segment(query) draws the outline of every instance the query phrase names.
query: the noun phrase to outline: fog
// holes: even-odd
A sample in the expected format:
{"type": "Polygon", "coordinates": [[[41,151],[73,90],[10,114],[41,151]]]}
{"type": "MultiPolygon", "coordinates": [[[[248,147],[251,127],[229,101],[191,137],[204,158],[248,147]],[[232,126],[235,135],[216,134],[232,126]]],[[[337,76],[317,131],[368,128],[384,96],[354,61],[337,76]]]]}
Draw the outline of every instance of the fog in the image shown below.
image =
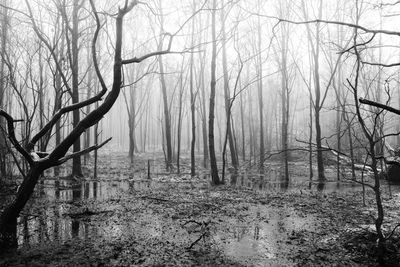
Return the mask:
{"type": "MultiPolygon", "coordinates": [[[[319,35],[319,68],[321,95],[325,97],[321,110],[321,126],[323,139],[334,147],[337,140],[333,137],[337,128],[338,90],[349,107],[353,105],[352,93],[346,81],[354,76],[355,59],[352,52],[347,50],[352,46],[353,27],[326,23],[296,24],[292,23],[319,18],[328,21],[337,21],[354,24],[358,15],[358,24],[372,30],[395,30],[398,23],[397,6],[359,1],[359,12],[357,16],[355,2],[341,1],[258,1],[231,1],[218,3],[216,18],[217,45],[216,123],[215,134],[218,151],[222,151],[226,125],[224,82],[227,84],[232,102],[232,123],[237,149],[254,157],[258,154],[260,123],[258,86],[262,85],[265,148],[268,152],[282,150],[282,105],[287,105],[289,147],[299,146],[295,139],[304,141],[308,140],[310,120],[309,114],[310,96],[315,99],[314,66],[310,44],[315,42],[317,26],[319,35]],[[282,103],[282,86],[287,86],[287,103],[282,103]],[[226,63],[227,73],[223,73],[222,53],[226,53],[226,63]],[[225,25],[225,38],[221,31],[222,19],[225,25]],[[287,19],[293,22],[279,22],[278,18],[287,19]],[[286,58],[282,67],[282,56],[286,58]]],[[[123,58],[130,58],[166,48],[172,33],[171,53],[162,55],[174,155],[176,154],[178,133],[178,111],[181,106],[181,146],[183,151],[190,152],[191,131],[190,100],[189,85],[193,82],[195,98],[196,153],[202,153],[202,120],[207,120],[210,82],[211,42],[211,21],[210,2],[184,1],[177,2],[156,1],[138,5],[125,19],[123,33],[123,58]],[[162,49],[159,45],[161,39],[165,39],[162,49]],[[203,103],[206,107],[206,115],[202,109],[203,103]]],[[[161,151],[165,142],[163,102],[158,61],[159,57],[152,57],[139,64],[124,66],[124,73],[122,94],[117,103],[101,123],[100,139],[113,138],[107,148],[127,151],[129,147],[129,131],[128,110],[132,102],[136,116],[134,129],[135,153],[156,150],[161,151]]],[[[38,87],[42,87],[47,113],[51,113],[53,108],[55,67],[49,53],[30,26],[31,21],[26,17],[27,7],[21,0],[9,4],[17,10],[9,10],[8,60],[15,65],[11,73],[17,88],[27,84],[27,88],[14,89],[8,78],[5,82],[4,105],[15,114],[21,113],[21,101],[25,102],[32,118],[32,130],[37,131],[39,124],[39,115],[33,114],[38,87]],[[40,56],[43,62],[36,62],[40,56]]],[[[88,90],[94,90],[97,82],[91,70],[93,66],[89,55],[90,43],[94,29],[94,23],[88,3],[84,3],[79,12],[79,100],[87,99],[88,90]]],[[[398,82],[397,67],[387,68],[362,64],[363,78],[359,97],[369,97],[375,100],[387,101],[384,87],[390,89],[390,104],[398,106],[398,82]]],[[[106,83],[111,84],[110,67],[113,52],[114,26],[112,15],[117,9],[118,1],[100,1],[97,5],[104,23],[97,46],[100,67],[106,83]]],[[[62,38],[62,28],[55,2],[35,1],[31,5],[33,17],[46,40],[68,46],[62,38]]],[[[369,43],[360,47],[362,61],[386,64],[397,63],[400,56],[398,52],[398,37],[378,33],[369,43]]],[[[359,30],[358,42],[368,41],[373,35],[359,30]]],[[[71,81],[70,63],[62,61],[67,80],[71,81]]],[[[393,130],[395,121],[388,116],[385,131],[393,130]]],[[[63,97],[63,105],[71,101],[70,96],[66,93],[63,97]]],[[[64,127],[70,127],[70,119],[67,115],[64,127]]],[[[65,12],[71,12],[72,7],[67,5],[65,12]]],[[[4,67],[6,75],[11,72],[4,67]]]]}
{"type": "Polygon", "coordinates": [[[130,266],[140,264],[147,266],[232,266],[255,265],[287,266],[293,264],[308,266],[332,264],[370,266],[397,266],[399,261],[397,206],[400,188],[400,162],[400,30],[400,1],[328,0],[151,0],[147,1],[127,0],[0,0],[0,252],[19,247],[19,255],[12,252],[0,261],[0,265],[15,266],[35,259],[34,264],[130,266]]]}

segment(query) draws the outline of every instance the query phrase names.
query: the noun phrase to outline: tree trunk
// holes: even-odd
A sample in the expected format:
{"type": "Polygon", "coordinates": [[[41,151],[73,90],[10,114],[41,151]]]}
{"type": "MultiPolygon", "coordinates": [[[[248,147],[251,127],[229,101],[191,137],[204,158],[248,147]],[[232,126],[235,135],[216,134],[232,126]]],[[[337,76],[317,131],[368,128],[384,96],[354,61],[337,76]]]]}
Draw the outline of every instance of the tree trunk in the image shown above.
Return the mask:
{"type": "Polygon", "coordinates": [[[202,127],[203,147],[203,167],[207,169],[209,158],[208,142],[207,135],[207,120],[206,101],[205,90],[204,73],[202,73],[201,82],[201,89],[202,99],[201,103],[202,117],[202,127]]]}
{"type": "MultiPolygon", "coordinates": [[[[54,109],[54,113],[58,112],[61,109],[62,105],[62,79],[59,71],[57,69],[55,72],[55,92],[54,109]]],[[[62,132],[61,129],[61,121],[57,119],[55,126],[55,145],[57,146],[60,144],[62,136],[61,137],[62,132]]],[[[56,47],[56,59],[59,63],[60,64],[64,55],[63,56],[64,46],[64,40],[65,40],[62,36],[61,44],[58,50],[56,47]]],[[[54,167],[54,174],[56,177],[60,175],[60,170],[59,166],[55,166],[57,167],[54,167]]]]}
{"type": "Polygon", "coordinates": [[[313,110],[312,100],[312,96],[311,91],[310,89],[309,102],[309,173],[310,187],[313,176],[313,150],[312,146],[313,132],[313,115],[312,108],[313,110]]]}
{"type": "Polygon", "coordinates": [[[281,26],[282,31],[281,54],[281,87],[282,85],[281,92],[281,107],[282,111],[281,132],[281,142],[283,154],[284,176],[285,182],[288,183],[289,181],[289,167],[288,160],[289,162],[288,139],[288,134],[289,112],[289,91],[288,84],[287,61],[287,57],[288,49],[287,51],[288,39],[288,33],[287,29],[283,23],[281,26]]]}
{"type": "Polygon", "coordinates": [[[127,107],[129,111],[128,114],[128,120],[129,140],[129,150],[128,154],[130,159],[130,162],[133,163],[134,158],[134,154],[136,145],[135,138],[136,117],[136,107],[135,103],[136,99],[136,90],[137,88],[135,83],[133,87],[130,92],[129,97],[129,107],[127,107]]]}
{"type": "Polygon", "coordinates": [[[180,171],[180,161],[181,143],[181,137],[182,123],[183,95],[183,86],[184,88],[183,81],[183,68],[181,69],[180,80],[179,100],[178,117],[177,142],[177,172],[179,175],[180,171]]]}
{"type": "MultiPolygon", "coordinates": [[[[87,61],[89,66],[87,82],[87,99],[91,98],[92,94],[93,80],[93,67],[90,66],[90,49],[88,49],[88,56],[87,61]]],[[[85,141],[85,148],[89,147],[91,142],[91,128],[89,128],[85,133],[84,139],[85,141]]],[[[90,154],[88,153],[84,155],[84,164],[86,165],[88,160],[90,159],[90,154]]],[[[91,110],[90,105],[86,107],[86,114],[89,114],[91,110]]]]}
{"type": "MultiPolygon", "coordinates": [[[[9,137],[12,140],[15,147],[26,160],[29,164],[29,170],[23,180],[12,203],[6,207],[0,216],[0,252],[3,252],[5,248],[16,245],[16,226],[17,218],[32,194],[39,178],[43,171],[49,168],[62,163],[70,158],[65,156],[69,149],[82,134],[90,127],[94,125],[101,120],[106,113],[108,113],[116,101],[120,93],[122,80],[122,60],[121,55],[122,45],[123,19],[124,15],[132,9],[134,5],[131,5],[119,10],[116,20],[116,34],[112,88],[102,103],[94,110],[85,116],[69,134],[50,153],[47,157],[38,161],[32,158],[30,152],[21,146],[16,139],[14,127],[14,119],[8,114],[4,110],[0,110],[0,115],[7,119],[7,125],[9,137]]],[[[107,91],[104,81],[101,86],[103,90],[88,102],[80,103],[83,107],[87,104],[98,102],[107,91]]],[[[46,132],[51,130],[51,127],[45,129],[41,132],[43,137],[46,132]]],[[[93,54],[95,54],[96,37],[93,42],[93,54]]],[[[35,143],[32,139],[29,143],[33,150],[35,143]]],[[[29,9],[30,15],[32,15],[28,0],[25,1],[29,9]]],[[[90,0],[91,4],[94,10],[93,0],[90,0]]],[[[103,80],[99,74],[99,78],[102,82],[103,80]]],[[[59,117],[53,117],[52,119],[59,119],[59,117]]]]}
{"type": "Polygon", "coordinates": [[[218,185],[222,183],[219,178],[215,152],[214,131],[214,121],[215,117],[214,112],[215,108],[215,104],[216,74],[216,49],[217,51],[216,42],[216,0],[213,0],[212,21],[212,45],[211,68],[211,75],[210,88],[209,123],[209,149],[210,155],[211,175],[212,181],[214,185],[218,185]]]}
{"type": "MultiPolygon", "coordinates": [[[[307,27],[308,40],[310,44],[313,58],[314,68],[314,86],[315,98],[314,105],[315,127],[316,133],[317,159],[318,177],[319,181],[325,181],[324,168],[323,158],[322,139],[322,135],[320,121],[320,112],[322,108],[321,103],[321,88],[320,81],[319,64],[320,42],[320,26],[318,22],[316,25],[315,40],[315,44],[313,43],[312,38],[311,30],[308,24],[306,25],[307,27]]],[[[318,18],[321,19],[322,17],[322,0],[319,0],[319,11],[318,18]]],[[[303,13],[307,20],[306,6],[304,0],[302,2],[303,13]]]]}
{"type": "Polygon", "coordinates": [[[190,73],[190,92],[191,112],[191,137],[192,135],[191,144],[191,176],[195,176],[195,171],[196,173],[195,166],[195,154],[196,134],[196,126],[195,115],[196,117],[195,108],[195,100],[196,98],[193,86],[193,53],[191,56],[190,73]]]}
{"type": "Polygon", "coordinates": [[[34,190],[34,188],[38,180],[45,168],[37,163],[36,165],[32,166],[22,183],[18,189],[16,197],[11,204],[7,206],[0,216],[0,251],[4,251],[8,248],[13,248],[17,247],[17,219],[20,213],[31,196],[34,190]]]}
{"type": "MultiPolygon", "coordinates": [[[[235,147],[234,140],[232,132],[232,127],[230,122],[231,104],[230,96],[229,81],[226,50],[226,40],[225,23],[225,19],[224,8],[221,8],[221,23],[222,27],[221,31],[222,35],[222,54],[223,76],[224,85],[225,109],[227,123],[226,124],[227,129],[226,130],[226,134],[229,142],[229,146],[231,157],[232,165],[237,171],[239,164],[237,154],[235,147]]],[[[223,150],[225,151],[226,142],[224,140],[224,145],[223,150]]],[[[222,6],[224,6],[224,1],[222,1],[222,6]]]]}
{"type": "MultiPolygon", "coordinates": [[[[79,102],[79,62],[78,64],[79,54],[78,42],[79,36],[79,20],[78,16],[80,7],[79,1],[73,1],[72,22],[71,40],[72,52],[72,103],[74,104],[79,102]]],[[[74,157],[72,164],[72,176],[82,177],[81,158],[79,157],[74,157]]],[[[77,126],[80,120],[80,111],[81,110],[77,109],[72,112],[73,114],[73,120],[72,125],[74,129],[77,126]]],[[[81,145],[80,138],[77,138],[73,146],[73,152],[77,152],[81,150],[81,145]]]]}
{"type": "MultiPolygon", "coordinates": [[[[164,131],[165,135],[166,147],[166,167],[169,172],[172,167],[172,144],[171,125],[171,121],[167,93],[167,89],[164,72],[164,67],[163,62],[161,54],[158,61],[160,73],[159,75],[160,79],[162,95],[163,103],[164,120],[165,126],[164,131]]],[[[161,2],[160,0],[160,16],[161,30],[158,49],[162,51],[164,35],[163,28],[163,21],[164,21],[161,2]]]]}
{"type": "MultiPolygon", "coordinates": [[[[1,29],[1,57],[4,59],[7,51],[8,25],[8,9],[4,7],[1,8],[2,12],[1,29]]],[[[6,156],[7,152],[6,139],[2,137],[7,135],[0,134],[0,175],[3,179],[7,174],[6,165],[6,156]]],[[[5,88],[5,83],[4,83],[6,75],[5,72],[5,64],[4,60],[0,60],[0,108],[5,108],[4,104],[5,88]]],[[[2,118],[0,118],[0,128],[5,130],[5,120],[2,118]]],[[[3,1],[3,5],[7,6],[7,0],[3,1]]]]}
{"type": "Polygon", "coordinates": [[[246,161],[245,141],[245,133],[244,118],[244,114],[243,97],[241,93],[240,96],[240,111],[241,127],[242,151],[242,155],[243,161],[246,161]]]}
{"type": "MultiPolygon", "coordinates": [[[[260,132],[259,157],[260,163],[259,167],[261,171],[263,171],[265,158],[264,135],[264,129],[263,106],[264,106],[263,99],[263,78],[262,63],[261,50],[262,52],[261,44],[262,40],[261,39],[261,26],[260,17],[257,17],[258,26],[257,29],[258,36],[257,41],[257,47],[258,51],[257,60],[257,65],[258,87],[258,94],[259,122],[260,132]]],[[[258,1],[258,5],[260,5],[260,1],[258,1]]]]}
{"type": "MultiPolygon", "coordinates": [[[[194,90],[194,69],[193,71],[194,65],[194,53],[191,53],[190,58],[190,96],[191,118],[191,170],[191,177],[195,176],[195,156],[196,134],[196,124],[195,117],[196,115],[195,110],[195,106],[196,96],[194,90]]],[[[194,47],[194,33],[195,29],[194,25],[195,21],[193,19],[192,24],[191,46],[192,47],[194,47]]],[[[193,6],[193,13],[195,13],[196,7],[196,2],[197,1],[193,0],[192,4],[193,6]]]]}

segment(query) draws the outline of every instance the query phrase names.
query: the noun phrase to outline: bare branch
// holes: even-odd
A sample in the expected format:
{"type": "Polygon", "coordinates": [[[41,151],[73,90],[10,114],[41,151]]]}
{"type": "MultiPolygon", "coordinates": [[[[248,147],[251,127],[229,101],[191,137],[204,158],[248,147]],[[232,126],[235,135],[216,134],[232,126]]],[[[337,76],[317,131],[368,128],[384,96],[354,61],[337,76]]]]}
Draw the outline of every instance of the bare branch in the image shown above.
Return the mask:
{"type": "Polygon", "coordinates": [[[70,105],[66,107],[62,108],[56,113],[54,115],[48,123],[35,135],[33,137],[30,141],[27,146],[28,151],[33,150],[34,146],[46,133],[50,131],[55,124],[61,117],[63,114],[74,111],[74,110],[79,109],[92,104],[98,101],[100,101],[107,91],[107,88],[98,67],[97,59],[96,55],[95,46],[100,28],[100,26],[96,11],[94,4],[90,1],[96,18],[97,26],[92,42],[92,52],[93,60],[96,72],[102,87],[101,91],[93,97],[75,104],[70,105]]]}
{"type": "Polygon", "coordinates": [[[57,161],[54,166],[57,166],[62,164],[66,162],[71,159],[82,156],[83,155],[99,149],[110,141],[113,138],[108,138],[108,139],[101,143],[102,144],[92,146],[82,150],[65,156],[57,161]]]}
{"type": "Polygon", "coordinates": [[[140,57],[135,57],[130,59],[122,60],[122,65],[134,63],[139,63],[148,58],[161,55],[168,54],[179,54],[184,53],[184,51],[180,52],[171,52],[171,48],[173,40],[173,39],[183,28],[189,21],[201,11],[204,10],[204,7],[208,0],[206,0],[200,8],[185,20],[185,22],[173,33],[165,33],[166,36],[167,34],[170,38],[169,40],[167,49],[158,51],[152,52],[140,57]]]}
{"type": "Polygon", "coordinates": [[[391,67],[400,66],[400,62],[392,63],[391,64],[377,63],[362,61],[361,62],[362,64],[374,66],[387,67],[391,67]]]}
{"type": "Polygon", "coordinates": [[[400,115],[400,110],[394,108],[387,105],[382,104],[374,101],[362,98],[359,98],[359,102],[363,104],[364,104],[376,107],[383,109],[396,114],[399,115],[400,115]]]}
{"type": "MultiPolygon", "coordinates": [[[[23,177],[25,180],[26,176],[26,175],[24,171],[20,165],[20,164],[14,152],[10,147],[8,142],[5,142],[5,144],[8,150],[13,158],[16,165],[20,173],[23,177]]],[[[6,132],[4,128],[0,125],[0,129],[1,133],[2,134],[5,139],[6,137],[6,132]]],[[[18,121],[20,120],[16,120],[14,122],[18,121]]]]}
{"type": "Polygon", "coordinates": [[[277,17],[275,16],[264,15],[256,13],[251,13],[254,15],[278,20],[278,22],[285,22],[298,25],[305,24],[321,23],[345,26],[361,30],[367,33],[378,34],[382,34],[400,36],[400,32],[397,31],[381,30],[370,29],[356,24],[345,22],[329,20],[318,19],[303,21],[294,21],[277,17]]]}
{"type": "Polygon", "coordinates": [[[8,136],[9,139],[18,152],[26,159],[30,166],[34,163],[34,162],[32,158],[29,154],[20,144],[17,140],[15,134],[15,130],[14,123],[15,121],[12,116],[2,109],[0,109],[0,116],[3,117],[7,120],[8,136]]]}
{"type": "Polygon", "coordinates": [[[93,0],[90,0],[90,4],[92,8],[95,17],[96,23],[96,28],[92,41],[92,48],[91,46],[93,62],[95,68],[96,74],[98,78],[102,88],[102,91],[107,91],[107,86],[106,86],[103,78],[98,65],[96,50],[96,44],[99,32],[102,26],[101,25],[96,8],[93,2],[93,0]]]}

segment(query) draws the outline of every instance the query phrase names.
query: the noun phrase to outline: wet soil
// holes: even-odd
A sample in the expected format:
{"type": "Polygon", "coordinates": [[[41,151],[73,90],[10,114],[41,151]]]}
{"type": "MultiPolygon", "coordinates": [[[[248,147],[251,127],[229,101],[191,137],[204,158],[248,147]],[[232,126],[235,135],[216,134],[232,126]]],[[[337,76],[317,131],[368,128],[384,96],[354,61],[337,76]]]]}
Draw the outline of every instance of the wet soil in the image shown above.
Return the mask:
{"type": "MultiPolygon", "coordinates": [[[[148,155],[139,156],[132,166],[123,154],[112,157],[102,157],[98,179],[90,178],[90,171],[85,179],[79,179],[53,177],[51,171],[47,172],[42,183],[37,186],[35,195],[20,217],[18,227],[19,249],[1,256],[0,266],[230,266],[377,266],[374,251],[376,238],[373,234],[373,222],[371,217],[375,212],[372,192],[367,191],[365,208],[362,202],[362,188],[354,183],[329,181],[322,187],[316,183],[309,183],[308,178],[299,174],[299,167],[306,173],[307,165],[298,162],[290,168],[297,171],[297,178],[293,172],[289,185],[280,181],[273,168],[262,175],[248,172],[237,176],[227,176],[226,185],[215,187],[211,186],[206,172],[192,178],[187,173],[185,164],[182,169],[183,174],[167,174],[163,168],[162,158],[152,159],[150,180],[147,176],[148,155]]],[[[398,187],[392,187],[390,198],[387,186],[384,186],[387,222],[384,227],[388,233],[399,220],[398,207],[400,196],[398,187]]],[[[388,259],[389,266],[398,266],[397,256],[388,259]]],[[[390,248],[397,254],[397,242],[394,238],[390,248]]]]}

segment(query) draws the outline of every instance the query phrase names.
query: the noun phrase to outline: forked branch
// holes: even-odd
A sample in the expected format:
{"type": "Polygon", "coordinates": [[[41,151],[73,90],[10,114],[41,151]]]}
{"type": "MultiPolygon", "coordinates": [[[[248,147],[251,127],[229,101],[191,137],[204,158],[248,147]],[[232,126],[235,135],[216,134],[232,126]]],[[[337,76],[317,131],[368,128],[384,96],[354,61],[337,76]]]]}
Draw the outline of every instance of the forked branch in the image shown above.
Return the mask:
{"type": "Polygon", "coordinates": [[[30,166],[31,166],[34,162],[32,158],[29,154],[20,144],[16,138],[15,134],[15,130],[14,123],[18,120],[14,120],[12,116],[2,109],[0,109],[0,116],[5,118],[7,122],[7,129],[8,137],[11,142],[18,152],[26,159],[30,166]]]}
{"type": "Polygon", "coordinates": [[[108,138],[107,140],[98,145],[94,145],[92,146],[77,152],[67,155],[60,159],[55,163],[55,166],[60,165],[66,162],[71,159],[82,156],[83,155],[99,149],[109,142],[112,138],[108,138]]]}

